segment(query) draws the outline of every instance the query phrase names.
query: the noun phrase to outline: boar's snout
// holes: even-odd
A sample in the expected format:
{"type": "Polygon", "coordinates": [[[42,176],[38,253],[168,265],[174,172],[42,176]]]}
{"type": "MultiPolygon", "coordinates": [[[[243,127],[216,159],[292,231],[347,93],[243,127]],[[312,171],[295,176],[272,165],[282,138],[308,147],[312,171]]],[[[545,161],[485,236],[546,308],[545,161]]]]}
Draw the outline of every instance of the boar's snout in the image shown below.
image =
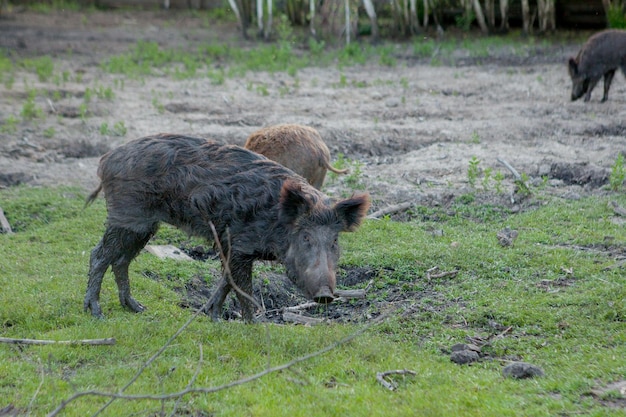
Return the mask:
{"type": "Polygon", "coordinates": [[[333,293],[329,287],[327,286],[323,286],[325,287],[320,288],[316,294],[312,297],[313,301],[314,301],[321,304],[328,304],[332,303],[335,297],[334,297],[333,293]]]}

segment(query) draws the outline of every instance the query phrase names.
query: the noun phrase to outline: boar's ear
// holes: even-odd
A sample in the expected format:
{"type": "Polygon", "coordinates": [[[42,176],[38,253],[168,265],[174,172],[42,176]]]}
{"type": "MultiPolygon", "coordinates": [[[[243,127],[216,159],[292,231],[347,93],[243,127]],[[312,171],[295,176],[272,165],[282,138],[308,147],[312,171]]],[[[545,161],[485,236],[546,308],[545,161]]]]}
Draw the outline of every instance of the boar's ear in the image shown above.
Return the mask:
{"type": "Polygon", "coordinates": [[[343,231],[348,232],[356,230],[360,225],[370,206],[370,199],[369,194],[361,194],[339,202],[335,204],[334,209],[335,209],[340,220],[344,226],[343,231]]]}
{"type": "Polygon", "coordinates": [[[300,217],[306,213],[311,209],[312,204],[302,189],[301,185],[297,182],[289,180],[286,180],[283,184],[281,189],[280,196],[281,218],[288,223],[293,223],[300,217]]]}
{"type": "Polygon", "coordinates": [[[576,58],[570,57],[568,64],[568,66],[569,72],[571,76],[576,76],[578,73],[578,65],[575,59],[576,58]]]}

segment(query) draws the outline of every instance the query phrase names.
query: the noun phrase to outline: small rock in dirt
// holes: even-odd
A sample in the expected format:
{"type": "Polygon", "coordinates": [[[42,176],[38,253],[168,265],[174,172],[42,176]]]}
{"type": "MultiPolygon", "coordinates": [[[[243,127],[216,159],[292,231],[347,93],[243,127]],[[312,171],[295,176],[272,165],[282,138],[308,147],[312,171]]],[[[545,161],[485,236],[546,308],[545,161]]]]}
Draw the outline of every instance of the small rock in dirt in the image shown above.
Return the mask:
{"type": "Polygon", "coordinates": [[[567,192],[561,196],[563,197],[561,198],[568,200],[579,200],[581,199],[581,195],[575,192],[569,191],[571,192],[567,192]]]}
{"type": "Polygon", "coordinates": [[[385,102],[385,106],[387,107],[394,108],[399,106],[400,104],[400,100],[396,98],[390,98],[385,102]]]}
{"type": "Polygon", "coordinates": [[[529,363],[521,362],[515,362],[510,364],[503,368],[502,372],[504,377],[520,379],[544,376],[543,370],[537,366],[529,363]]]}
{"type": "Polygon", "coordinates": [[[512,246],[514,242],[518,235],[518,231],[510,229],[508,226],[503,229],[497,233],[497,238],[500,245],[504,247],[512,246]]]}
{"type": "Polygon", "coordinates": [[[459,343],[457,344],[456,344],[451,347],[451,351],[454,352],[467,350],[474,351],[480,354],[481,350],[482,349],[478,346],[474,344],[459,343]]]}
{"type": "Polygon", "coordinates": [[[478,361],[479,360],[479,356],[477,352],[472,350],[462,350],[460,351],[454,351],[450,356],[451,361],[460,364],[466,364],[478,361]]]}

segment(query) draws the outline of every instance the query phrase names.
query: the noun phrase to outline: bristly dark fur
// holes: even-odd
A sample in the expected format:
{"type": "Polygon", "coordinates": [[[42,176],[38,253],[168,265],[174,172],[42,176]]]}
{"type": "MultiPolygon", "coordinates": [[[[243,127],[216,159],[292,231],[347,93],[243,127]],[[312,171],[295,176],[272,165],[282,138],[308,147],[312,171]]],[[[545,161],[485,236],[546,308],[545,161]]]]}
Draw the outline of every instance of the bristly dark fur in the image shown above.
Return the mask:
{"type": "Polygon", "coordinates": [[[602,102],[608,100],[608,93],[614,76],[617,69],[621,69],[622,73],[626,76],[626,30],[606,30],[597,33],[589,38],[575,58],[571,57],[568,62],[568,71],[572,81],[571,101],[576,100],[584,95],[584,102],[590,101],[591,92],[602,77],[604,77],[604,91],[602,102]]]}
{"type": "MultiPolygon", "coordinates": [[[[222,246],[228,249],[231,272],[235,283],[251,294],[251,270],[254,259],[276,259],[287,264],[289,276],[298,278],[297,285],[311,297],[315,297],[320,287],[329,288],[322,297],[329,298],[334,288],[334,264],[339,256],[334,237],[341,231],[351,231],[357,228],[369,206],[369,196],[362,195],[333,204],[328,197],[307,183],[305,179],[279,164],[240,147],[220,144],[200,138],[162,134],[135,140],[102,156],[98,172],[102,185],[87,198],[87,205],[95,199],[101,188],[104,192],[108,213],[106,234],[92,252],[85,306],[98,316],[102,315],[98,302],[102,277],[109,266],[113,268],[120,292],[120,303],[134,311],[140,311],[144,308],[131,297],[128,281],[128,265],[157,230],[161,222],[169,223],[193,235],[213,240],[212,223],[222,246]],[[316,255],[328,260],[326,265],[319,266],[316,255]],[[315,268],[324,268],[307,277],[315,268]]],[[[215,317],[231,285],[222,279],[212,310],[215,317]]],[[[240,298],[245,320],[251,320],[252,307],[247,300],[240,298]]]]}

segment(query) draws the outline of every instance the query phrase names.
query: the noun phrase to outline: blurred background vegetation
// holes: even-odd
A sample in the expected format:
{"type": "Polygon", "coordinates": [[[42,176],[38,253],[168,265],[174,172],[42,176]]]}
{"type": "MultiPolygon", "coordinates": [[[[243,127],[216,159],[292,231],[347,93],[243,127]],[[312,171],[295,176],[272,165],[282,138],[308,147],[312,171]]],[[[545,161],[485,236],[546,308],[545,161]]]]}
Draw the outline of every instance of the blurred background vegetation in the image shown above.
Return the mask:
{"type": "Polygon", "coordinates": [[[626,28],[626,0],[45,0],[0,0],[0,14],[7,14],[19,8],[62,9],[178,9],[205,10],[222,19],[235,19],[244,38],[256,36],[267,40],[280,38],[280,31],[287,27],[307,29],[313,37],[319,40],[341,40],[347,43],[359,37],[368,37],[373,40],[383,39],[400,39],[421,36],[427,33],[441,35],[450,28],[466,31],[477,29],[485,35],[495,35],[505,33],[512,29],[520,29],[523,34],[539,34],[553,32],[559,29],[577,29],[626,28]]]}

